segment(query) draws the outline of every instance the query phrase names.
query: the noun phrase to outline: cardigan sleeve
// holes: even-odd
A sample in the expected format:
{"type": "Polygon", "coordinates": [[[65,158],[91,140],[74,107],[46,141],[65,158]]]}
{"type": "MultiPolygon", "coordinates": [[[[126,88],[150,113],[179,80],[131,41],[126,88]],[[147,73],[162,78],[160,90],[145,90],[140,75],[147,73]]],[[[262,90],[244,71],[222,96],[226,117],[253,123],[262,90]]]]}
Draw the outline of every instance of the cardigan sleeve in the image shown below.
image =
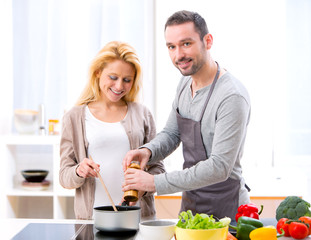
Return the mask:
{"type": "Polygon", "coordinates": [[[78,165],[77,157],[74,150],[74,139],[78,140],[74,136],[74,131],[78,131],[78,127],[72,122],[72,118],[73,112],[71,111],[64,115],[63,119],[61,139],[60,144],[60,164],[59,179],[61,186],[68,189],[72,189],[77,188],[83,185],[86,179],[79,177],[76,173],[76,169],[78,165]]]}

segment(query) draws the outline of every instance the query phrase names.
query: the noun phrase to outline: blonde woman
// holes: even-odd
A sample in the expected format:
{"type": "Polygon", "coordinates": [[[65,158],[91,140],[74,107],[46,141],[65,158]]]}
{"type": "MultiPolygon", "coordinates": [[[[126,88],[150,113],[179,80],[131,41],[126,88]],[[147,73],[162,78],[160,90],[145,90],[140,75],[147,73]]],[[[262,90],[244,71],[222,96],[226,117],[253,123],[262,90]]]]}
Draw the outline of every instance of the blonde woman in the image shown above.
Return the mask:
{"type": "MultiPolygon", "coordinates": [[[[121,202],[123,197],[122,186],[124,179],[122,161],[127,151],[134,149],[150,141],[156,135],[155,122],[149,110],[141,104],[137,103],[137,99],[141,84],[141,66],[135,50],[128,43],[113,41],[104,46],[95,57],[90,66],[88,82],[76,105],[64,115],[63,120],[60,150],[61,159],[60,170],[60,183],[64,188],[76,189],[75,198],[75,214],[77,219],[93,219],[93,207],[111,204],[96,174],[95,170],[100,172],[113,200],[117,204],[121,202]]],[[[142,220],[155,218],[154,198],[152,193],[140,193],[141,197],[137,203],[141,208],[141,216],[142,220]]],[[[162,162],[148,166],[145,170],[151,174],[158,174],[165,171],[162,162]]]]}

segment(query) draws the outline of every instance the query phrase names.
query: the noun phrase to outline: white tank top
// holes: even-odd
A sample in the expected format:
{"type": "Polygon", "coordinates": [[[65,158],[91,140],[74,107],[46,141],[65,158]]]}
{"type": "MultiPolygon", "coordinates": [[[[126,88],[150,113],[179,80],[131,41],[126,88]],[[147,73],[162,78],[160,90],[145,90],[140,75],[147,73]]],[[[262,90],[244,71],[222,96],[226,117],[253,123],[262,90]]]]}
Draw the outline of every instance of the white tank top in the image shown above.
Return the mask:
{"type": "MultiPolygon", "coordinates": [[[[86,131],[86,137],[89,143],[88,153],[96,163],[100,164],[100,173],[107,188],[113,200],[115,205],[119,205],[121,203],[123,195],[122,188],[122,184],[124,177],[122,167],[122,162],[125,155],[130,149],[129,140],[124,128],[120,122],[112,123],[103,122],[93,116],[88,107],[86,107],[85,121],[86,131]]],[[[99,179],[95,177],[95,196],[94,207],[98,206],[111,205],[108,197],[99,179]]]]}

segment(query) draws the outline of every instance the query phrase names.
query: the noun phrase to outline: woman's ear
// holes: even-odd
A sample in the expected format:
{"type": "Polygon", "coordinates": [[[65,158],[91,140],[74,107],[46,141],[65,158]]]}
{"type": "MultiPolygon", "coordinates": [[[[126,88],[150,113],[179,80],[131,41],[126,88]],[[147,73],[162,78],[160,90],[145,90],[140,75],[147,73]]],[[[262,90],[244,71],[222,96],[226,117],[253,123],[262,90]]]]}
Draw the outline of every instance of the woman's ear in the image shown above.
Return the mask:
{"type": "Polygon", "coordinates": [[[101,74],[102,71],[100,70],[96,70],[95,75],[98,79],[100,78],[101,74]]]}

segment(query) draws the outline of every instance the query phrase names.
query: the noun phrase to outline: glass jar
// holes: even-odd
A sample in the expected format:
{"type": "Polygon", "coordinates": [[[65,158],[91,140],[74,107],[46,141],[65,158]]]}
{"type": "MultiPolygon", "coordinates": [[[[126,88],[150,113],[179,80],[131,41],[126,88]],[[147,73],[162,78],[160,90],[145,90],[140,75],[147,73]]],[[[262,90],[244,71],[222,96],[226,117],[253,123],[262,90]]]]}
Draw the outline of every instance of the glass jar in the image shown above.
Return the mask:
{"type": "MultiPolygon", "coordinates": [[[[138,191],[133,189],[134,190],[129,190],[124,192],[124,200],[128,202],[136,202],[138,199],[138,191]]],[[[130,165],[129,164],[129,168],[140,169],[140,162],[138,161],[132,161],[130,165]]]]}
{"type": "Polygon", "coordinates": [[[58,135],[60,132],[60,125],[59,120],[55,119],[49,119],[49,135],[58,135]]]}

